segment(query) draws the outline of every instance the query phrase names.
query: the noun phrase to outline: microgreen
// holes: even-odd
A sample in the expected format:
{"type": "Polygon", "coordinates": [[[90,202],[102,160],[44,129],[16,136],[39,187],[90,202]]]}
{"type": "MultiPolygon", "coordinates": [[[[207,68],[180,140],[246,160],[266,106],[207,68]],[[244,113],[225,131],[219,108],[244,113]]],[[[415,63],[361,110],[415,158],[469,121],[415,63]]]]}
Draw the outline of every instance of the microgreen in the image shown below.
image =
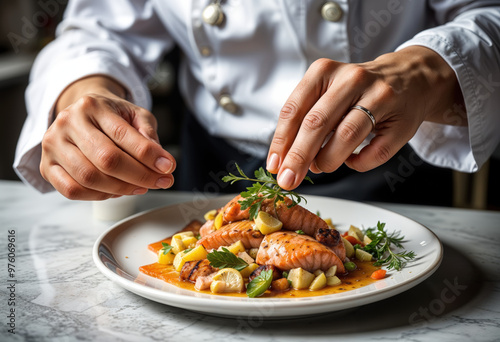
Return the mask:
{"type": "Polygon", "coordinates": [[[167,254],[171,251],[173,247],[167,243],[163,242],[162,243],[163,248],[161,250],[162,254],[166,255],[167,254]]]}

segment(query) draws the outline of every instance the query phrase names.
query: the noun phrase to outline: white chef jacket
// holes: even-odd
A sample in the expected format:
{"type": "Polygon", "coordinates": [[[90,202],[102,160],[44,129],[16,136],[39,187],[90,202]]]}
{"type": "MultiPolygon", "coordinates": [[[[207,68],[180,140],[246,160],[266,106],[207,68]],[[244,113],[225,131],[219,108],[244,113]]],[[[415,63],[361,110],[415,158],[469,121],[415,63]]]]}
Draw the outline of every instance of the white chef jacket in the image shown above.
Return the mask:
{"type": "Polygon", "coordinates": [[[212,26],[202,21],[202,10],[212,2],[208,0],[75,0],[69,2],[64,18],[57,31],[57,39],[42,50],[35,62],[26,94],[28,115],[18,143],[14,167],[21,178],[43,192],[54,189],[40,176],[39,169],[42,136],[53,120],[53,106],[61,92],[76,79],[95,74],[105,74],[115,79],[127,88],[130,100],[150,110],[151,101],[146,82],[163,55],[177,43],[184,55],[180,73],[180,88],[186,103],[201,123],[211,134],[225,139],[233,146],[259,157],[265,156],[278,120],[279,111],[312,62],[322,57],[344,62],[361,62],[371,60],[382,54],[413,45],[425,46],[439,53],[455,71],[462,90],[468,115],[469,127],[424,123],[409,143],[423,159],[432,164],[473,173],[488,158],[499,142],[500,74],[500,1],[436,0],[334,0],[343,13],[338,21],[326,21],[320,12],[325,0],[229,0],[220,2],[225,18],[221,26],[212,26]],[[238,108],[236,115],[228,111],[219,102],[222,95],[227,95],[238,108]]]}

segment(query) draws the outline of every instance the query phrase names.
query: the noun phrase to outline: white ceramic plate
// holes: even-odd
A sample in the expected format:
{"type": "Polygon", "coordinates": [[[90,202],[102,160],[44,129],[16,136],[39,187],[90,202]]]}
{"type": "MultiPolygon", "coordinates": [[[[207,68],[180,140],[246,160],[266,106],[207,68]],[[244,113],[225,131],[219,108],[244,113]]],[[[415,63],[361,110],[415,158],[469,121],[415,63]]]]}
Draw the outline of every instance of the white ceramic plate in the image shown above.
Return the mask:
{"type": "Polygon", "coordinates": [[[198,293],[194,291],[184,290],[140,273],[138,267],[156,262],[156,256],[147,249],[147,245],[173,234],[195,218],[202,220],[206,211],[223,206],[233,196],[226,196],[209,199],[199,197],[192,202],[169,206],[135,215],[116,224],[100,236],[94,246],[93,255],[94,261],[100,271],[110,279],[131,292],[160,303],[204,313],[224,316],[280,318],[317,314],[351,308],[388,298],[407,290],[429,277],[438,267],[442,259],[442,246],[437,236],[421,224],[393,212],[373,206],[356,202],[330,198],[307,196],[307,208],[313,212],[319,211],[323,217],[331,217],[339,230],[347,230],[350,224],[360,227],[374,227],[378,221],[385,222],[387,231],[400,231],[407,241],[404,247],[417,253],[417,259],[409,264],[401,271],[390,271],[387,278],[361,288],[341,293],[307,298],[253,298],[228,297],[198,293]]]}

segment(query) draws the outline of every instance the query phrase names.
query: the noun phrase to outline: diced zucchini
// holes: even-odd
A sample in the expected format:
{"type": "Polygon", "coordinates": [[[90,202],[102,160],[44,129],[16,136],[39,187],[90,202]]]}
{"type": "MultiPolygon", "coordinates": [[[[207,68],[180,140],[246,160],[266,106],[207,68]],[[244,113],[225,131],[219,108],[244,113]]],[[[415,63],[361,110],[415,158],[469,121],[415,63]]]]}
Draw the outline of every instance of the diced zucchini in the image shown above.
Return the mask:
{"type": "Polygon", "coordinates": [[[158,263],[163,264],[172,264],[174,260],[175,256],[175,255],[172,251],[172,250],[170,251],[166,254],[163,253],[163,250],[160,250],[158,254],[158,263]]]}
{"type": "Polygon", "coordinates": [[[182,251],[186,249],[186,248],[183,243],[182,238],[182,236],[175,234],[172,238],[171,242],[172,250],[175,253],[173,254],[177,254],[182,251]]]}
{"type": "Polygon", "coordinates": [[[355,253],[356,253],[356,258],[361,261],[371,261],[372,259],[372,254],[369,253],[365,251],[358,248],[355,253]]]}
{"type": "Polygon", "coordinates": [[[205,249],[201,244],[190,251],[186,253],[184,252],[178,253],[175,258],[173,264],[176,271],[180,272],[185,262],[189,261],[200,260],[204,259],[207,257],[207,253],[205,249]]]}
{"type": "Polygon", "coordinates": [[[217,214],[217,210],[213,209],[214,210],[211,210],[206,213],[205,212],[204,218],[206,221],[213,220],[214,220],[217,214]]]}
{"type": "Polygon", "coordinates": [[[343,242],[345,247],[346,252],[346,256],[349,258],[353,256],[354,254],[354,248],[350,242],[344,238],[342,237],[343,242]]]}
{"type": "Polygon", "coordinates": [[[192,236],[191,237],[187,237],[182,239],[182,243],[184,244],[186,250],[187,249],[196,247],[196,244],[198,240],[196,237],[192,236]]]}
{"type": "Polygon", "coordinates": [[[323,273],[325,273],[321,270],[319,269],[317,270],[313,273],[316,277],[323,273]]]}
{"type": "Polygon", "coordinates": [[[326,280],[328,286],[336,286],[341,284],[342,283],[340,279],[336,276],[331,276],[333,277],[327,277],[326,280]]]}
{"type": "Polygon", "coordinates": [[[236,255],[240,252],[244,252],[245,250],[245,248],[241,240],[239,240],[226,248],[232,253],[236,255]]]}
{"type": "Polygon", "coordinates": [[[294,289],[303,289],[308,288],[310,284],[311,284],[315,277],[313,274],[299,267],[300,268],[295,268],[289,271],[288,277],[287,279],[291,281],[291,284],[294,289]]]}
{"type": "Polygon", "coordinates": [[[309,290],[314,291],[315,291],[319,290],[323,288],[327,285],[327,279],[324,273],[319,274],[321,275],[316,276],[312,282],[309,287],[309,290]]]}
{"type": "Polygon", "coordinates": [[[260,248],[251,248],[248,252],[249,255],[254,259],[256,259],[259,249],[260,248]]]}
{"type": "Polygon", "coordinates": [[[330,267],[325,274],[327,278],[328,277],[332,277],[336,275],[337,267],[338,266],[334,265],[330,267]]]}
{"type": "Polygon", "coordinates": [[[372,242],[372,238],[371,240],[367,235],[364,235],[363,239],[363,243],[366,245],[367,245],[372,242]]]}
{"type": "Polygon", "coordinates": [[[249,265],[242,270],[240,272],[243,278],[248,278],[253,271],[259,267],[259,265],[255,263],[250,263],[249,265]]]}
{"type": "Polygon", "coordinates": [[[364,235],[360,229],[352,225],[351,225],[348,232],[348,235],[352,236],[358,240],[360,241],[364,241],[363,240],[364,235]]]}

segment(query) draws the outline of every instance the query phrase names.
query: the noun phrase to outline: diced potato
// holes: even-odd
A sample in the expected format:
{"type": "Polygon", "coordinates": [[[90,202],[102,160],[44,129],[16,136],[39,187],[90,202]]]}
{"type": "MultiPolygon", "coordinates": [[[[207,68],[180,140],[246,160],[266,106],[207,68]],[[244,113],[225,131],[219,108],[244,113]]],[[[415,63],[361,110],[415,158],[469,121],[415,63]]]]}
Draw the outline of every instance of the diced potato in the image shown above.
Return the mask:
{"type": "Polygon", "coordinates": [[[222,212],[219,212],[215,218],[214,221],[214,226],[215,230],[217,230],[221,228],[223,221],[223,219],[222,212]]]}
{"type": "Polygon", "coordinates": [[[313,273],[316,277],[319,276],[319,275],[325,273],[321,270],[319,269],[317,270],[313,273]]]}
{"type": "Polygon", "coordinates": [[[165,255],[161,249],[158,253],[158,263],[163,264],[172,264],[176,255],[171,250],[167,253],[165,255]]]}
{"type": "Polygon", "coordinates": [[[341,284],[342,283],[340,279],[336,276],[331,276],[333,277],[327,277],[326,280],[328,286],[336,286],[341,284]]]}
{"type": "Polygon", "coordinates": [[[255,263],[250,263],[249,265],[242,270],[240,272],[243,278],[248,278],[253,271],[259,267],[259,265],[255,263]]]}
{"type": "Polygon", "coordinates": [[[319,290],[323,288],[327,285],[327,281],[326,277],[324,273],[319,274],[321,275],[316,276],[312,282],[309,287],[309,290],[314,291],[315,291],[319,290]]]}
{"type": "Polygon", "coordinates": [[[175,234],[172,238],[171,242],[172,250],[175,253],[173,254],[177,254],[182,251],[186,249],[186,248],[183,243],[182,238],[182,236],[175,234]]]}
{"type": "Polygon", "coordinates": [[[245,251],[237,253],[237,256],[242,259],[249,264],[253,263],[256,261],[245,251]]]}
{"type": "Polygon", "coordinates": [[[214,220],[217,214],[217,210],[216,209],[212,209],[214,210],[211,210],[206,213],[205,212],[204,218],[206,221],[213,220],[214,220]]]}
{"type": "Polygon", "coordinates": [[[200,245],[188,252],[187,253],[183,251],[177,254],[174,260],[173,264],[176,271],[180,272],[185,262],[189,261],[200,260],[204,259],[207,257],[207,253],[205,249],[202,245],[200,245]]]}
{"type": "Polygon", "coordinates": [[[259,249],[260,248],[251,248],[248,252],[249,255],[254,259],[256,259],[259,249]]]}
{"type": "Polygon", "coordinates": [[[239,240],[226,248],[232,253],[236,255],[240,252],[244,252],[245,250],[245,248],[241,240],[239,240]]]}
{"type": "Polygon", "coordinates": [[[179,236],[184,239],[185,238],[190,237],[194,237],[194,233],[191,231],[186,231],[184,232],[180,232],[175,234],[174,236],[179,236]]]}
{"type": "Polygon", "coordinates": [[[198,240],[196,237],[192,236],[192,237],[183,238],[182,241],[183,245],[184,243],[185,249],[193,248],[196,247],[196,244],[198,240]]]}
{"type": "Polygon", "coordinates": [[[366,245],[372,242],[372,238],[371,240],[367,235],[364,235],[363,239],[363,243],[366,245]]]}
{"type": "Polygon", "coordinates": [[[345,247],[346,252],[346,256],[349,258],[353,256],[354,254],[354,248],[350,242],[344,238],[342,237],[343,242],[345,247]]]}
{"type": "Polygon", "coordinates": [[[330,229],[336,229],[336,228],[331,219],[332,218],[327,218],[323,220],[326,222],[330,229]]]}
{"type": "Polygon", "coordinates": [[[364,241],[363,240],[364,235],[360,229],[352,225],[351,225],[348,231],[348,235],[352,236],[358,240],[360,241],[364,241]]]}
{"type": "Polygon", "coordinates": [[[303,289],[308,288],[310,284],[311,284],[315,277],[313,274],[299,267],[300,268],[295,268],[289,271],[288,277],[287,279],[291,281],[292,284],[291,284],[294,289],[303,289]]]}
{"type": "Polygon", "coordinates": [[[372,259],[372,255],[369,253],[365,251],[360,249],[356,249],[356,258],[361,261],[371,261],[372,259]]]}
{"type": "Polygon", "coordinates": [[[265,235],[281,230],[281,229],[283,225],[281,221],[273,216],[263,211],[259,211],[256,219],[255,220],[255,224],[258,229],[261,233],[265,235]]]}
{"type": "Polygon", "coordinates": [[[336,275],[337,267],[338,266],[334,265],[330,267],[325,274],[326,277],[332,277],[336,275]]]}

